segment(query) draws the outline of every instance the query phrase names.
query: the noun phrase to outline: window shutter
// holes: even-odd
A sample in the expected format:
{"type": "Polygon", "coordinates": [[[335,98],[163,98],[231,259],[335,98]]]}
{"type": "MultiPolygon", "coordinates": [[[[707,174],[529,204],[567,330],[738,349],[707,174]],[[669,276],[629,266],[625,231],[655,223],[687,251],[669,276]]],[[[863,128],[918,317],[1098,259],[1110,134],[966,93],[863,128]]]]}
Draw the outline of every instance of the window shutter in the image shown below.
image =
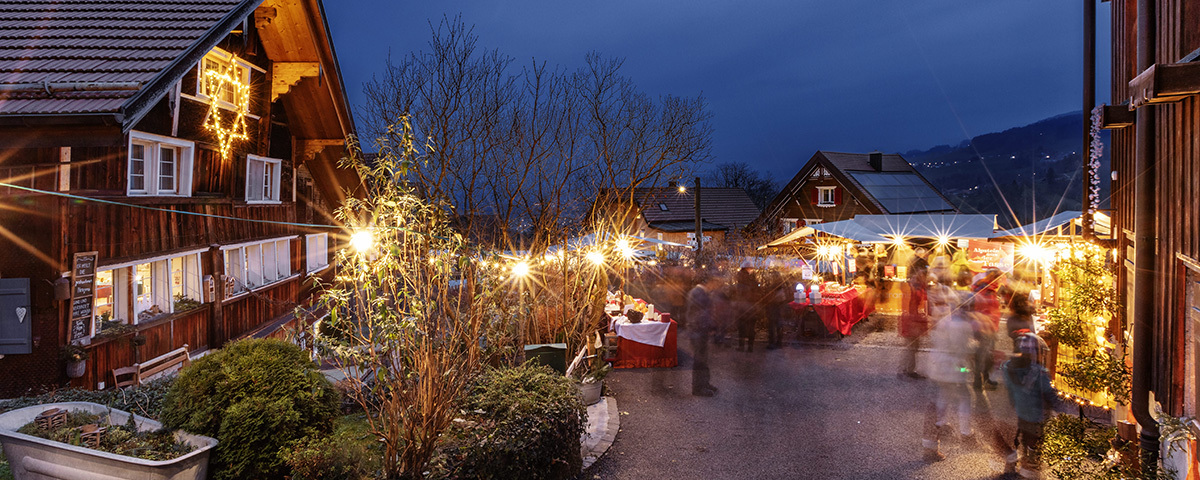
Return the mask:
{"type": "Polygon", "coordinates": [[[837,205],[841,205],[842,203],[842,189],[835,187],[834,188],[834,204],[837,205]]]}
{"type": "Polygon", "coordinates": [[[32,352],[31,331],[33,313],[30,300],[30,283],[28,278],[14,278],[10,279],[0,279],[0,354],[28,354],[32,352]]]}
{"type": "Polygon", "coordinates": [[[812,188],[811,200],[811,204],[815,205],[819,204],[820,196],[820,190],[816,188],[812,188]]]}
{"type": "Polygon", "coordinates": [[[248,159],[248,170],[246,180],[246,201],[254,201],[263,200],[265,167],[264,162],[256,160],[248,159]]]}

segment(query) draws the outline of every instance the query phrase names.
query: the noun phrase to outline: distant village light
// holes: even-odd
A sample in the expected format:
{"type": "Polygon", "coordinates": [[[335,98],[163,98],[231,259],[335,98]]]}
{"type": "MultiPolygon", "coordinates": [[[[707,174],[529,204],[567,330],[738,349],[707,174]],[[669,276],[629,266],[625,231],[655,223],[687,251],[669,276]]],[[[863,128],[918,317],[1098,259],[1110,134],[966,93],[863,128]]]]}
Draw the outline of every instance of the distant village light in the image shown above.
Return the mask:
{"type": "Polygon", "coordinates": [[[678,188],[678,192],[682,194],[687,192],[687,187],[683,185],[679,185],[678,188]]]}

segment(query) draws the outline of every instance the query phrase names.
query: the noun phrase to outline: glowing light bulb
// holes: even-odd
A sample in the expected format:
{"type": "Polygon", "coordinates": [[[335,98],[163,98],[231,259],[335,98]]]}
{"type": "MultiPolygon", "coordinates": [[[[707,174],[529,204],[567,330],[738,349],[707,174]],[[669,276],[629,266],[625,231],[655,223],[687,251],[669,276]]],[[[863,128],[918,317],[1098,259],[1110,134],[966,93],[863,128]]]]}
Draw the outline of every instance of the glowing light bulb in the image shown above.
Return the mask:
{"type": "Polygon", "coordinates": [[[521,261],[513,265],[512,270],[513,275],[517,277],[523,277],[529,274],[530,270],[530,267],[528,263],[524,261],[521,261]]]}
{"type": "Polygon", "coordinates": [[[351,247],[357,252],[362,253],[372,248],[374,243],[373,233],[367,229],[355,231],[351,236],[350,241],[351,247]]]}
{"type": "Polygon", "coordinates": [[[604,256],[601,252],[597,251],[591,251],[586,255],[586,259],[593,264],[598,266],[604,264],[605,260],[604,256]]]}

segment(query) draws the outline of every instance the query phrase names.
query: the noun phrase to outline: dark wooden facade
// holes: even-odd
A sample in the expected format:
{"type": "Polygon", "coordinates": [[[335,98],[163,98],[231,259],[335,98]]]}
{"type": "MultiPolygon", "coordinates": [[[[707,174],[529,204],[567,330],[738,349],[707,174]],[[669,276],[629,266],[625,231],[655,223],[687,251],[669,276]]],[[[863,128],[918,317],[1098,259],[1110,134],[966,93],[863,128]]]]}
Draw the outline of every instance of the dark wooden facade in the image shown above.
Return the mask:
{"type": "Polygon", "coordinates": [[[0,278],[30,278],[31,289],[32,353],[0,355],[0,398],[66,383],[59,351],[70,339],[70,300],[55,299],[55,285],[69,269],[74,253],[97,251],[98,270],[166,257],[183,251],[197,256],[198,277],[216,286],[197,306],[137,321],[136,332],[112,339],[84,338],[90,354],[86,375],[70,384],[95,389],[101,381],[111,386],[108,372],[186,345],[193,351],[214,348],[288,315],[310,301],[313,277],[331,277],[332,269],[310,270],[306,234],[326,233],[325,262],[331,261],[341,231],[335,228],[305,227],[286,223],[330,223],[332,206],[356,186],[354,173],[335,166],[345,151],[341,140],[354,132],[319,2],[306,0],[295,2],[269,1],[246,19],[246,32],[229,32],[213,46],[251,64],[248,139],[236,142],[228,155],[222,155],[213,133],[203,125],[210,106],[196,89],[199,64],[174,80],[179,96],[168,90],[144,116],[125,125],[81,117],[46,126],[31,122],[6,122],[0,129],[0,182],[85,198],[73,198],[0,187],[0,278]],[[130,135],[141,132],[194,142],[189,196],[129,196],[130,135]],[[280,239],[287,242],[287,276],[236,293],[223,288],[227,275],[225,250],[233,245],[280,239]],[[279,159],[278,200],[270,204],[247,201],[247,154],[279,159]],[[303,65],[306,73],[297,74],[281,89],[273,73],[280,64],[303,65]],[[135,334],[145,339],[140,347],[130,341],[135,334]]]}
{"type": "MultiPolygon", "coordinates": [[[[1122,265],[1117,286],[1127,311],[1127,326],[1131,331],[1135,319],[1149,317],[1154,325],[1152,390],[1155,398],[1169,413],[1195,417],[1198,412],[1197,358],[1200,352],[1200,262],[1200,155],[1200,99],[1195,95],[1149,101],[1154,104],[1137,107],[1148,109],[1153,120],[1151,140],[1155,153],[1151,160],[1156,167],[1154,175],[1155,235],[1158,241],[1154,271],[1155,302],[1152,312],[1133,311],[1135,240],[1136,125],[1113,124],[1110,151],[1115,178],[1112,185],[1113,230],[1115,237],[1115,254],[1122,265]]],[[[1200,49],[1200,0],[1157,0],[1153,19],[1156,53],[1149,63],[1159,67],[1184,63],[1186,57],[1200,49]]],[[[1130,106],[1130,98],[1141,95],[1130,84],[1138,77],[1137,32],[1138,2],[1131,0],[1112,1],[1112,97],[1117,105],[1130,106]]],[[[1200,85],[1200,75],[1191,75],[1185,81],[1200,85]]]]}

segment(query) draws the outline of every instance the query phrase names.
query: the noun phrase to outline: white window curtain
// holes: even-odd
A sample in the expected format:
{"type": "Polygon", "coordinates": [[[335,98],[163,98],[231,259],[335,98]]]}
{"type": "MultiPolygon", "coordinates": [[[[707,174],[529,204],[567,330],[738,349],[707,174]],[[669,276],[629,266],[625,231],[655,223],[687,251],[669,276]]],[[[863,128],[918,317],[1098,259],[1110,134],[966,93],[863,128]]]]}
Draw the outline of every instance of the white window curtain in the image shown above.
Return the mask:
{"type": "Polygon", "coordinates": [[[291,275],[291,257],[290,240],[280,240],[276,242],[276,262],[278,278],[282,279],[291,275]]]}

